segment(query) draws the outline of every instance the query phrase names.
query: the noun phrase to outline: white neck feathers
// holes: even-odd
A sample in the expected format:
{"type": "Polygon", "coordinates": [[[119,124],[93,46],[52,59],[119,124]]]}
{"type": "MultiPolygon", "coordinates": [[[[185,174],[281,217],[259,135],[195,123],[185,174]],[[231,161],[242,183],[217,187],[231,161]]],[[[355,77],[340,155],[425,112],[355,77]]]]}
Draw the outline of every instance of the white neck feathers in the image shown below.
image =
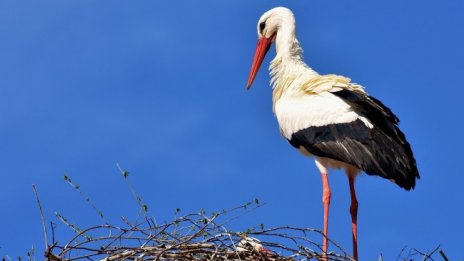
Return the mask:
{"type": "Polygon", "coordinates": [[[269,68],[271,77],[271,83],[273,87],[273,90],[283,94],[289,91],[292,92],[297,91],[306,82],[318,74],[304,63],[301,48],[299,42],[296,38],[295,33],[295,22],[293,16],[288,19],[282,19],[279,29],[277,32],[275,41],[276,45],[276,56],[272,61],[269,68]]]}

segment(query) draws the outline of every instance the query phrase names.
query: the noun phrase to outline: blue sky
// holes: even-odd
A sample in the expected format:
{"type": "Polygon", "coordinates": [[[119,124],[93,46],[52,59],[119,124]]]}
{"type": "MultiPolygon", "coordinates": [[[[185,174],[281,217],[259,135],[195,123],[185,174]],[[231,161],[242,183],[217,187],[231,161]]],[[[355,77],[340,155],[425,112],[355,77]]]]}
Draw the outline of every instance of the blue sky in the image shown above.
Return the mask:
{"type": "MultiPolygon", "coordinates": [[[[285,5],[294,11],[306,62],[318,72],[342,74],[365,86],[370,94],[380,99],[400,117],[402,128],[412,145],[422,178],[413,192],[407,192],[380,178],[364,176],[356,180],[359,203],[359,249],[362,260],[376,260],[382,252],[386,260],[393,260],[405,245],[426,251],[441,245],[452,260],[464,258],[462,251],[464,169],[460,163],[464,148],[462,107],[464,60],[463,1],[341,1],[163,1],[26,1],[6,0],[0,2],[0,163],[1,190],[0,255],[22,256],[33,244],[41,255],[43,244],[40,220],[31,189],[33,182],[37,185],[48,218],[58,211],[83,227],[100,222],[92,210],[62,179],[66,173],[88,194],[110,219],[116,222],[121,215],[136,217],[137,208],[123,180],[118,176],[117,163],[132,172],[131,180],[150,208],[150,214],[161,220],[170,220],[176,207],[184,213],[195,212],[202,208],[213,211],[236,206],[257,197],[267,205],[231,224],[233,230],[263,223],[267,226],[287,225],[322,228],[321,180],[313,161],[298,154],[281,138],[273,115],[267,65],[276,52],[271,49],[251,90],[246,93],[245,86],[256,42],[256,23],[261,14],[272,7],[285,5]]],[[[348,182],[342,173],[334,171],[329,176],[333,192],[330,223],[330,236],[349,250],[351,246],[348,182]]],[[[66,228],[62,226],[59,231],[64,236],[66,228]]]]}

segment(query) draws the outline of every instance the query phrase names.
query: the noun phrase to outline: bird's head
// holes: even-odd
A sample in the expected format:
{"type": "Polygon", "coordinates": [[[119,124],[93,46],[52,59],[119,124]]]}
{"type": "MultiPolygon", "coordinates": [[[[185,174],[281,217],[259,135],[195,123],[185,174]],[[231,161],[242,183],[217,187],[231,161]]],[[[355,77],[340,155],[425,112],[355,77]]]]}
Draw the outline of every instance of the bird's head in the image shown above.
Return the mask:
{"type": "Polygon", "coordinates": [[[255,238],[246,236],[241,240],[237,246],[236,250],[240,252],[255,251],[256,251],[262,254],[270,255],[274,254],[272,251],[264,247],[261,243],[261,241],[255,238]]]}
{"type": "Polygon", "coordinates": [[[290,24],[294,26],[295,21],[293,13],[287,8],[283,7],[276,7],[264,13],[260,18],[257,25],[258,41],[253,60],[247,84],[247,89],[250,88],[266,54],[268,51],[271,45],[276,39],[277,35],[283,24],[290,24]]]}

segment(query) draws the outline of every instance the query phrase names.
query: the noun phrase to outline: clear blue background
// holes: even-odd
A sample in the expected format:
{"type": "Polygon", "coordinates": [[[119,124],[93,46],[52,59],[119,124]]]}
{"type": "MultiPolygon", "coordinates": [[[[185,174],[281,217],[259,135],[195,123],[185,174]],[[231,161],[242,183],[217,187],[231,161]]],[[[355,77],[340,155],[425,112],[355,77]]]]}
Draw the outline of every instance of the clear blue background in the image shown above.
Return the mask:
{"type": "MultiPolygon", "coordinates": [[[[413,147],[422,178],[413,192],[407,192],[381,178],[366,176],[358,177],[360,257],[364,260],[376,260],[382,252],[385,260],[393,260],[405,245],[425,251],[440,245],[452,260],[462,259],[464,170],[461,164],[464,144],[463,107],[464,47],[464,1],[394,1],[247,1],[32,1],[4,0],[0,3],[0,164],[1,190],[0,255],[21,256],[34,245],[40,258],[43,242],[40,220],[31,188],[32,183],[37,184],[48,220],[53,219],[53,212],[58,211],[82,227],[100,222],[93,211],[62,179],[67,173],[95,202],[110,220],[116,222],[121,215],[136,217],[137,207],[116,167],[116,162],[132,172],[131,180],[150,208],[149,213],[159,220],[171,220],[175,209],[180,207],[183,213],[195,212],[202,208],[213,211],[242,204],[256,197],[268,204],[231,224],[233,230],[263,223],[267,226],[287,225],[322,228],[321,181],[312,159],[302,157],[282,139],[273,115],[267,65],[276,52],[272,48],[251,90],[246,93],[245,86],[256,42],[256,23],[261,14],[272,7],[284,5],[295,11],[298,33],[307,63],[321,73],[334,73],[349,76],[394,110],[401,120],[401,126],[413,147]]],[[[330,179],[333,192],[329,235],[350,251],[351,246],[348,185],[346,176],[333,170],[330,179]]],[[[67,228],[61,225],[57,232],[66,239],[67,228]]]]}

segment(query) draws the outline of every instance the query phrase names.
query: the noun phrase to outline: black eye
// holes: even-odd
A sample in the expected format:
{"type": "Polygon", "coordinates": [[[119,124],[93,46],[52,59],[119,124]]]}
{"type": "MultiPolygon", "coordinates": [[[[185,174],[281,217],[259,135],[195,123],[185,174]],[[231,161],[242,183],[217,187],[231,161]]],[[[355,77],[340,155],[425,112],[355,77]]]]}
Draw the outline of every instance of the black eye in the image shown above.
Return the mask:
{"type": "Polygon", "coordinates": [[[263,31],[265,27],[265,22],[261,22],[259,26],[260,33],[263,33],[263,31]]]}

